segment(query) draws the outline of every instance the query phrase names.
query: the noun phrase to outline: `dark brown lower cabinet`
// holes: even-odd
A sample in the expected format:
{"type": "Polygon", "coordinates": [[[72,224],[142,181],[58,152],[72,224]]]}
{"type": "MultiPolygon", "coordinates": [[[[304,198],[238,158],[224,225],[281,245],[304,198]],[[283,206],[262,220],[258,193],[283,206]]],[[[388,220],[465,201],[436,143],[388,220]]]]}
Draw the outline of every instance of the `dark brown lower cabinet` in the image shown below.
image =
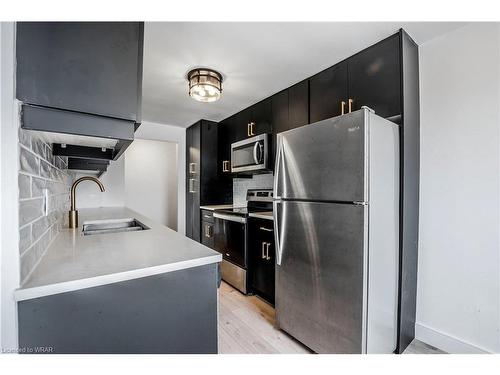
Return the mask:
{"type": "Polygon", "coordinates": [[[201,210],[201,243],[206,246],[210,248],[215,249],[214,238],[214,223],[213,212],[208,210],[201,210]]]}
{"type": "Polygon", "coordinates": [[[250,279],[250,288],[252,292],[270,303],[274,305],[275,295],[275,253],[274,240],[273,221],[264,219],[250,218],[249,222],[248,237],[248,248],[250,279]]]}

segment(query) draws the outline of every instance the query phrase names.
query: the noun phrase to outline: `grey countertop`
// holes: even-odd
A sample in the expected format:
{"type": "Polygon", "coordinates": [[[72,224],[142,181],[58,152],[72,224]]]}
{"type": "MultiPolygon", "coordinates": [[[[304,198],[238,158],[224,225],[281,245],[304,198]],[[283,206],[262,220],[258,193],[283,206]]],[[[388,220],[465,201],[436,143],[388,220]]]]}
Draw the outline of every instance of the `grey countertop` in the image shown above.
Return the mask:
{"type": "Polygon", "coordinates": [[[64,229],[57,235],[39,264],[22,287],[15,291],[16,301],[28,299],[127,280],[219,262],[223,259],[219,253],[141,215],[125,207],[111,207],[79,210],[79,229],[64,229]],[[135,218],[151,229],[142,231],[100,234],[88,236],[82,236],[82,227],[86,222],[98,220],[120,219],[123,218],[135,218]]]}

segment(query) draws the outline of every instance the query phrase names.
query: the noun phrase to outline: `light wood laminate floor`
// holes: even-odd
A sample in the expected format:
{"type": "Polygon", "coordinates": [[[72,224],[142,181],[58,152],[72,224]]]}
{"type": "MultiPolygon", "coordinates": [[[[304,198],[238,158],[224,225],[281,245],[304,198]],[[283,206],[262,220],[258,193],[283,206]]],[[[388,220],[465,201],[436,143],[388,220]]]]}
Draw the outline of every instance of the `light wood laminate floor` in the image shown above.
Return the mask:
{"type": "MultiPolygon", "coordinates": [[[[293,354],[310,354],[310,350],[284,332],[276,328],[274,322],[275,316],[273,307],[258,297],[244,295],[223,281],[220,288],[219,303],[219,354],[268,354],[272,353],[293,354]]],[[[405,350],[404,354],[436,354],[444,352],[418,341],[414,340],[410,346],[405,350]]]]}

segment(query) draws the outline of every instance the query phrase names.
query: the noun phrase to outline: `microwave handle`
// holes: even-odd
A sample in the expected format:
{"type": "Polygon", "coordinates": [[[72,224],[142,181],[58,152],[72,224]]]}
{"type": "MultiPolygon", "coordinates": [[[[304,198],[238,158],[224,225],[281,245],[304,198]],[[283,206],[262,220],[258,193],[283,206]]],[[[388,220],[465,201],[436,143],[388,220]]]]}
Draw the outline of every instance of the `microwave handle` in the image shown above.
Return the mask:
{"type": "Polygon", "coordinates": [[[253,157],[256,165],[261,163],[261,146],[260,142],[257,141],[254,146],[253,153],[253,157]]]}

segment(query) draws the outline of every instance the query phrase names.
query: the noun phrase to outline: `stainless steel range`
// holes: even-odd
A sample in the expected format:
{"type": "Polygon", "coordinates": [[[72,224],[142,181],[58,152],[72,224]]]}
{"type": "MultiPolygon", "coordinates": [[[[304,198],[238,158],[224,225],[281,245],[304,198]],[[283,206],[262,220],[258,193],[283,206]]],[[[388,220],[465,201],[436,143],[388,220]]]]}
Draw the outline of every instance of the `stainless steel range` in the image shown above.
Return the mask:
{"type": "Polygon", "coordinates": [[[247,222],[249,213],[256,212],[265,212],[272,211],[273,193],[273,189],[249,189],[247,192],[247,207],[238,207],[230,209],[220,209],[214,211],[215,224],[214,239],[215,249],[223,255],[223,260],[221,264],[222,279],[230,284],[245,294],[248,292],[248,266],[247,243],[247,222]]]}

